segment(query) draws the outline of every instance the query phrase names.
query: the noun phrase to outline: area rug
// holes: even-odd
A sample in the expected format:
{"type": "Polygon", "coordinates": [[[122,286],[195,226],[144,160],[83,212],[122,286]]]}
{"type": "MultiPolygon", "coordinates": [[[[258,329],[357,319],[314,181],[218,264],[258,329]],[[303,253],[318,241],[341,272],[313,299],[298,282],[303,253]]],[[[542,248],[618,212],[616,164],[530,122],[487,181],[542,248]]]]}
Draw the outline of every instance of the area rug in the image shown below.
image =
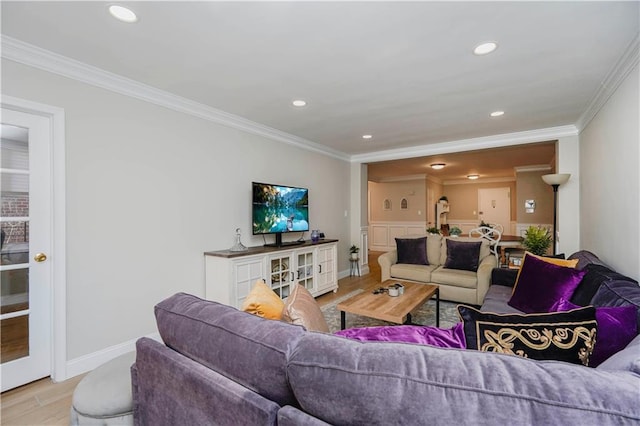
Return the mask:
{"type": "MultiPolygon", "coordinates": [[[[358,289],[339,298],[321,308],[328,325],[331,333],[340,330],[340,312],[337,308],[337,304],[363,291],[364,290],[358,289]]],[[[413,324],[435,326],[435,317],[436,305],[435,300],[430,300],[411,314],[413,324]]],[[[458,303],[442,301],[440,303],[440,328],[450,328],[460,321],[458,314],[457,307],[458,303]]],[[[346,313],[346,328],[366,327],[388,325],[398,325],[392,323],[349,313],[346,313]]]]}

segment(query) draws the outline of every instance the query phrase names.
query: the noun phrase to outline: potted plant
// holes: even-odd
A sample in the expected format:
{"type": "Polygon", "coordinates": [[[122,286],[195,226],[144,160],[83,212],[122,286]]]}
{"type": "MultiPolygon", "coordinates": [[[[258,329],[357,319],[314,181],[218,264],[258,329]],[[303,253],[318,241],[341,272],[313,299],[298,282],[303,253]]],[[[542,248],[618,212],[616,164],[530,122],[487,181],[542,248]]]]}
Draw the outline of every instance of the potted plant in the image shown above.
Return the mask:
{"type": "Polygon", "coordinates": [[[552,236],[547,228],[539,226],[531,226],[525,231],[525,235],[522,245],[530,252],[536,255],[542,256],[545,255],[552,242],[552,236]]]}
{"type": "Polygon", "coordinates": [[[353,259],[358,259],[359,247],[354,244],[354,245],[351,246],[349,250],[351,255],[352,260],[353,259]]]}
{"type": "Polygon", "coordinates": [[[430,234],[439,234],[440,232],[438,228],[433,226],[426,229],[426,232],[430,234]]]}
{"type": "Polygon", "coordinates": [[[450,235],[454,237],[457,237],[462,234],[462,230],[459,227],[455,226],[449,230],[450,235]]]}

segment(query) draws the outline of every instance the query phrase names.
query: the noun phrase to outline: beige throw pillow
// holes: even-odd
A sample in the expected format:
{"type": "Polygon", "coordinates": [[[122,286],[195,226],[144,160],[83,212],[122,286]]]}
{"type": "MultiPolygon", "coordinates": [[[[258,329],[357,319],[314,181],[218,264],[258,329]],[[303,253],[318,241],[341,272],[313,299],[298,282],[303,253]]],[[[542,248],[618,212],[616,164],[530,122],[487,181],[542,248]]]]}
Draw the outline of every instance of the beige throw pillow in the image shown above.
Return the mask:
{"type": "Polygon", "coordinates": [[[298,325],[302,325],[307,331],[316,331],[328,333],[329,329],[322,312],[318,304],[315,299],[311,294],[303,285],[298,284],[293,286],[292,291],[286,300],[283,315],[283,320],[298,325]]]}

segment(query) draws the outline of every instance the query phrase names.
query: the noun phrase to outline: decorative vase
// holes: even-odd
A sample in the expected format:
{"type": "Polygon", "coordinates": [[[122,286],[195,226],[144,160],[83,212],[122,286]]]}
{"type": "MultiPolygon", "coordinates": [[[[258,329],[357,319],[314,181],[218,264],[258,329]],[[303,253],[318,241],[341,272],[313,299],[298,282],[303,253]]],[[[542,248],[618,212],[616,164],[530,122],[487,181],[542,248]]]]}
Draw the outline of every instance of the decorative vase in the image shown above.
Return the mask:
{"type": "Polygon", "coordinates": [[[311,239],[312,243],[317,243],[319,240],[319,234],[318,230],[312,230],[311,235],[311,239]]]}

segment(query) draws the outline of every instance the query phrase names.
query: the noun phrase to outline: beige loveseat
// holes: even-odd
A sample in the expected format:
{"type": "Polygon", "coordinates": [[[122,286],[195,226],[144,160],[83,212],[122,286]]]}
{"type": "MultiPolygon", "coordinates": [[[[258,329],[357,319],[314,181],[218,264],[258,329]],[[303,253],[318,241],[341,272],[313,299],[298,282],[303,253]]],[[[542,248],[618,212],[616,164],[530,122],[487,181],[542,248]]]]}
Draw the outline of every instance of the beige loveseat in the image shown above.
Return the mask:
{"type": "Polygon", "coordinates": [[[382,281],[393,279],[405,280],[438,285],[440,289],[440,299],[476,305],[481,305],[489,287],[492,269],[497,266],[497,259],[491,252],[488,240],[475,238],[463,237],[454,238],[431,234],[426,238],[426,252],[429,265],[405,264],[398,264],[397,248],[378,257],[378,261],[381,267],[381,277],[382,281]],[[464,270],[444,268],[447,258],[447,246],[446,240],[450,238],[456,241],[482,241],[477,271],[475,272],[464,270]]]}

